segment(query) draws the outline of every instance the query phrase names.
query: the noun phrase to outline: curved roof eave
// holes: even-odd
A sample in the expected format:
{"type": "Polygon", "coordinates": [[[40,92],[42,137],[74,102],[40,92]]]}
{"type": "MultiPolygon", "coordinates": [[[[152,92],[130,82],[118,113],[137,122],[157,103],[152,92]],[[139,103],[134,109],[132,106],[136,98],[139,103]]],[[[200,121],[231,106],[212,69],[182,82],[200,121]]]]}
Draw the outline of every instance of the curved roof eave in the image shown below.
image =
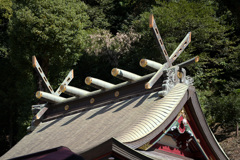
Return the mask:
{"type": "Polygon", "coordinates": [[[216,139],[208,125],[204,115],[200,106],[199,99],[198,101],[197,95],[195,91],[194,87],[190,87],[192,88],[189,88],[190,98],[188,102],[188,105],[191,113],[202,135],[205,139],[208,145],[211,149],[217,158],[222,160],[225,159],[229,159],[228,157],[223,150],[216,139]]]}
{"type": "MultiPolygon", "coordinates": [[[[154,130],[153,129],[151,133],[145,135],[145,136],[135,140],[135,141],[124,142],[126,145],[132,148],[136,149],[150,141],[160,133],[164,131],[169,124],[173,121],[184,106],[187,103],[195,121],[201,133],[202,134],[211,150],[217,159],[229,159],[217,141],[215,137],[209,127],[207,123],[204,115],[200,106],[194,86],[191,86],[187,88],[187,89],[179,102],[165,120],[154,130]]],[[[120,137],[119,140],[125,140],[120,137]]]]}
{"type": "MultiPolygon", "coordinates": [[[[150,133],[146,133],[143,137],[136,139],[132,141],[124,141],[128,135],[128,134],[125,133],[125,134],[116,138],[116,139],[135,149],[138,148],[151,140],[164,130],[175,118],[189,98],[189,94],[187,90],[188,88],[189,87],[185,85],[183,92],[182,90],[180,101],[179,99],[178,103],[174,104],[173,108],[170,113],[166,116],[164,120],[160,122],[156,128],[152,130],[151,131],[150,133]]],[[[146,119],[146,116],[145,116],[139,121],[141,121],[144,119],[146,119]]],[[[168,95],[170,94],[171,97],[171,92],[173,93],[174,90],[171,90],[171,91],[168,95]]],[[[181,84],[180,83],[178,87],[180,87],[181,84]]],[[[130,131],[126,132],[129,133],[130,131]]],[[[138,125],[140,124],[135,124],[138,125]]],[[[178,89],[177,87],[176,89],[178,89]]]]}
{"type": "Polygon", "coordinates": [[[152,108],[150,108],[148,112],[138,121],[135,124],[130,130],[128,130],[122,135],[116,138],[120,141],[127,143],[137,141],[137,140],[142,138],[151,133],[157,128],[163,124],[168,118],[175,110],[178,105],[183,103],[180,103],[182,100],[186,92],[187,92],[188,86],[184,84],[178,83],[165,97],[158,100],[157,101],[152,108]]]}

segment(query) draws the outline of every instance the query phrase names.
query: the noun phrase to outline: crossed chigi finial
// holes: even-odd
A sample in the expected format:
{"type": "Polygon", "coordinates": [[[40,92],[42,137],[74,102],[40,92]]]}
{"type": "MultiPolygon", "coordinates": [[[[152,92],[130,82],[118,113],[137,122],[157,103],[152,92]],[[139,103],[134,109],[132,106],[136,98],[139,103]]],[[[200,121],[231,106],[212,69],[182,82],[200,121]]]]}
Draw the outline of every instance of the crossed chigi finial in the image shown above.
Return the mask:
{"type": "MultiPolygon", "coordinates": [[[[149,20],[149,27],[152,28],[152,32],[153,31],[157,42],[161,51],[161,54],[166,62],[166,63],[161,66],[161,67],[153,77],[145,84],[145,88],[147,89],[151,89],[156,82],[162,75],[164,70],[171,67],[173,63],[179,56],[181,54],[191,41],[191,32],[188,33],[179,45],[175,50],[170,57],[169,57],[165,47],[159,31],[156,24],[155,20],[152,14],[151,13],[149,20]]],[[[185,66],[191,63],[197,62],[199,59],[199,57],[197,56],[190,60],[178,65],[178,66],[182,68],[184,64],[184,66],[185,66]]]]}
{"type": "MultiPolygon", "coordinates": [[[[39,98],[44,97],[48,97],[47,102],[55,102],[53,103],[60,102],[65,100],[67,99],[59,96],[62,92],[60,88],[61,85],[67,85],[71,82],[74,77],[74,73],[72,69],[67,76],[55,92],[54,91],[42,69],[40,65],[37,60],[36,56],[32,56],[32,64],[33,66],[39,74],[43,80],[50,93],[45,92],[41,91],[36,92],[36,97],[39,98]]],[[[44,113],[49,109],[46,107],[47,103],[44,104],[34,105],[32,105],[32,111],[36,113],[35,118],[34,116],[34,121],[31,123],[37,123],[37,121],[39,121],[44,113]]],[[[44,100],[44,99],[45,98],[41,99],[44,100]]],[[[34,124],[33,126],[35,126],[34,124]]],[[[31,128],[30,130],[32,130],[31,128]]]]}
{"type": "MultiPolygon", "coordinates": [[[[162,90],[158,92],[159,97],[163,97],[178,83],[184,83],[187,85],[193,85],[193,79],[186,75],[186,71],[183,67],[195,62],[198,62],[199,57],[197,56],[189,60],[177,65],[172,66],[173,63],[184,50],[188,45],[191,41],[191,32],[188,33],[179,45],[175,50],[170,57],[169,57],[158,29],[155,21],[153,15],[150,15],[149,26],[152,30],[154,34],[156,39],[162,55],[166,63],[162,64],[150,60],[144,59],[140,59],[140,66],[153,71],[157,71],[154,75],[154,73],[148,75],[142,76],[117,68],[113,68],[111,72],[112,75],[125,81],[125,82],[116,85],[93,77],[86,77],[85,82],[86,84],[98,89],[100,89],[92,92],[88,91],[68,85],[74,77],[73,70],[71,70],[58,89],[54,92],[50,84],[37,60],[35,56],[32,57],[33,66],[37,71],[43,80],[48,89],[50,93],[42,91],[35,92],[37,98],[47,102],[46,104],[32,105],[32,110],[35,116],[29,129],[28,130],[32,131],[40,122],[44,114],[48,110],[47,103],[59,103],[80,97],[91,96],[102,92],[108,90],[123,86],[138,81],[147,77],[151,78],[145,85],[145,89],[151,89],[153,86],[163,74],[166,75],[163,79],[162,86],[162,90]],[[74,97],[66,98],[62,97],[59,95],[63,92],[74,97]]],[[[92,98],[90,100],[90,104],[94,103],[96,99],[92,98]]],[[[119,93],[120,92],[116,92],[113,96],[118,97],[119,93]]],[[[67,110],[69,109],[65,108],[67,110]]]]}

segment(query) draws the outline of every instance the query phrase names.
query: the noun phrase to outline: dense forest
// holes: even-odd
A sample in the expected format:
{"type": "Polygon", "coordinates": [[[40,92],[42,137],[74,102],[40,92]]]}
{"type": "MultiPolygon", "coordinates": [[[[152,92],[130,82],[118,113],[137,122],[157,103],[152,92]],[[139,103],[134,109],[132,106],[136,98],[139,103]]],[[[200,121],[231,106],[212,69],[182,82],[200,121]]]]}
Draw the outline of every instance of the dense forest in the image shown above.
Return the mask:
{"type": "Polygon", "coordinates": [[[72,67],[75,72],[75,77],[70,85],[90,90],[84,83],[85,77],[90,75],[116,84],[120,82],[111,76],[110,72],[112,68],[117,67],[133,72],[140,75],[145,75],[147,71],[139,67],[139,59],[144,58],[151,59],[158,62],[163,63],[158,47],[148,26],[148,17],[153,13],[168,53],[172,53],[188,32],[192,31],[192,41],[178,59],[176,64],[198,55],[201,59],[198,63],[187,68],[187,73],[193,77],[203,111],[210,126],[218,123],[225,127],[235,127],[240,121],[240,36],[240,2],[235,0],[119,0],[42,0],[0,0],[0,72],[1,76],[0,91],[0,156],[6,152],[22,138],[27,132],[26,128],[30,125],[32,117],[31,106],[40,102],[34,97],[37,90],[47,90],[32,67],[31,58],[35,54],[55,91],[72,67]]]}

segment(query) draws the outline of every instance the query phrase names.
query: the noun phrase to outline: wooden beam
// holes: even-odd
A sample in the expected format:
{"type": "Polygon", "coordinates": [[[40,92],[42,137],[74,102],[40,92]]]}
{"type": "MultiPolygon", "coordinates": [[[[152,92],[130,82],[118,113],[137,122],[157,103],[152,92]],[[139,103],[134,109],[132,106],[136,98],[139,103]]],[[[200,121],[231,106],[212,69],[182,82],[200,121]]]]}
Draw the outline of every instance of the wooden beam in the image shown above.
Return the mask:
{"type": "Polygon", "coordinates": [[[152,30],[154,34],[157,41],[159,47],[162,52],[161,51],[162,55],[170,67],[171,65],[168,54],[165,47],[159,31],[156,24],[155,20],[152,14],[151,13],[149,20],[150,24],[149,22],[149,27],[153,29],[152,30]]]}
{"type": "Polygon", "coordinates": [[[170,57],[170,62],[173,63],[184,50],[188,45],[191,41],[191,32],[189,32],[182,41],[172,54],[170,57]]]}
{"type": "Polygon", "coordinates": [[[151,89],[152,87],[156,82],[162,75],[164,70],[168,68],[168,66],[166,62],[162,67],[161,65],[161,67],[157,72],[145,85],[145,89],[151,89]]]}
{"type": "Polygon", "coordinates": [[[61,93],[60,86],[63,85],[67,85],[71,82],[74,77],[74,73],[73,69],[72,69],[64,80],[56,91],[55,93],[51,86],[44,73],[36,58],[36,56],[32,56],[32,64],[34,68],[35,68],[42,78],[49,90],[51,94],[59,96],[62,92],[61,93]]]}
{"type": "Polygon", "coordinates": [[[36,92],[36,98],[49,102],[54,103],[64,102],[62,101],[66,100],[66,98],[60,97],[60,96],[45,92],[41,91],[37,91],[39,92],[36,92]]]}
{"type": "Polygon", "coordinates": [[[185,67],[193,63],[197,63],[199,60],[199,56],[197,56],[195,57],[190,59],[186,61],[179,64],[177,65],[181,68],[185,67]]]}
{"type": "Polygon", "coordinates": [[[141,67],[148,69],[152,71],[154,71],[159,70],[162,66],[163,65],[159,63],[151,60],[145,59],[141,59],[139,63],[141,67]]]}
{"type": "Polygon", "coordinates": [[[63,91],[59,88],[63,85],[67,85],[66,86],[71,82],[74,77],[74,70],[72,69],[64,80],[59,87],[55,93],[55,95],[60,95],[62,92],[63,91]]]}
{"type": "Polygon", "coordinates": [[[42,108],[35,116],[36,121],[37,120],[41,119],[41,118],[48,109],[49,108],[46,107],[42,108]]]}
{"type": "Polygon", "coordinates": [[[116,86],[116,85],[110,83],[96,78],[90,77],[86,77],[85,82],[86,84],[98,89],[110,89],[116,86]]]}
{"type": "Polygon", "coordinates": [[[91,92],[78,88],[72,86],[66,85],[61,85],[60,89],[62,90],[60,91],[69,95],[80,97],[82,97],[88,95],[90,92],[91,94],[91,92]]]}
{"type": "Polygon", "coordinates": [[[117,68],[113,68],[111,72],[111,73],[113,76],[123,80],[132,81],[136,81],[136,80],[141,78],[142,77],[138,75],[124,70],[117,68]]]}
{"type": "Polygon", "coordinates": [[[33,66],[37,71],[40,75],[44,82],[51,94],[55,94],[54,91],[51,86],[42,69],[37,60],[35,56],[32,56],[32,62],[33,66]]]}

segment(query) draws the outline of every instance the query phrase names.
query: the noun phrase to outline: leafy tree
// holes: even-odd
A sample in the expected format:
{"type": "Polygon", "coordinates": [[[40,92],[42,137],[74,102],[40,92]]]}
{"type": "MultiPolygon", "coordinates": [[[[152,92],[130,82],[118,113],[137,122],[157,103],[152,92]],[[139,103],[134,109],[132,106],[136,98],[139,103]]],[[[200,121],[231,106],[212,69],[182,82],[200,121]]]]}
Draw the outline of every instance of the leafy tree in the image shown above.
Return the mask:
{"type": "Polygon", "coordinates": [[[219,8],[220,8],[219,12],[229,12],[229,10],[231,11],[232,15],[233,16],[228,18],[230,19],[228,20],[233,21],[233,23],[236,27],[237,34],[239,35],[240,33],[240,14],[239,9],[240,5],[240,1],[232,0],[217,0],[217,1],[219,4],[219,8]]]}
{"type": "Polygon", "coordinates": [[[239,93],[232,93],[225,96],[226,95],[221,95],[220,97],[216,97],[209,99],[208,104],[208,109],[206,113],[212,118],[212,121],[216,123],[217,122],[222,124],[222,126],[232,126],[240,122],[240,102],[239,93]]]}
{"type": "MultiPolygon", "coordinates": [[[[0,38],[0,71],[3,76],[4,81],[0,85],[0,93],[1,103],[0,108],[2,112],[0,118],[1,122],[1,133],[0,140],[2,145],[0,154],[2,154],[6,151],[22,138],[26,133],[26,129],[31,120],[31,105],[35,102],[34,93],[36,90],[35,79],[31,62],[31,56],[36,55],[43,69],[54,86],[56,86],[66,76],[63,71],[67,71],[77,61],[82,54],[82,51],[86,45],[87,29],[90,23],[89,18],[86,12],[87,7],[82,1],[72,1],[68,0],[64,1],[59,0],[47,1],[46,0],[32,1],[20,0],[13,3],[13,14],[11,9],[12,1],[1,1],[1,26],[1,35],[6,36],[0,38]]],[[[43,88],[41,84],[38,88],[43,88]]]]}
{"type": "Polygon", "coordinates": [[[0,148],[0,156],[8,150],[26,134],[26,128],[29,124],[31,116],[31,106],[33,101],[34,91],[33,83],[32,79],[27,78],[25,77],[20,77],[25,74],[21,73],[16,70],[11,63],[9,58],[0,58],[0,72],[2,76],[2,80],[0,84],[0,108],[1,112],[0,113],[0,143],[1,143],[0,148]]]}
{"type": "Polygon", "coordinates": [[[111,70],[115,67],[120,67],[123,69],[129,69],[126,62],[124,66],[118,65],[122,57],[129,54],[129,50],[132,49],[132,44],[139,40],[140,35],[135,33],[131,30],[125,33],[119,32],[114,36],[110,31],[106,30],[99,29],[98,31],[89,35],[89,46],[85,49],[85,53],[80,59],[75,67],[76,68],[75,73],[75,77],[80,81],[74,81],[70,84],[78,87],[87,89],[92,91],[92,87],[85,86],[84,79],[88,76],[92,76],[116,84],[122,82],[122,81],[115,78],[111,75],[111,70]]]}
{"type": "Polygon", "coordinates": [[[151,7],[151,5],[156,4],[154,0],[120,0],[122,1],[116,0],[94,0],[86,1],[87,0],[83,1],[90,6],[88,12],[89,15],[92,22],[92,27],[96,27],[98,28],[110,30],[111,33],[115,35],[119,32],[124,31],[128,31],[130,26],[132,22],[132,20],[136,19],[139,15],[145,11],[149,11],[151,7]]]}
{"type": "MultiPolygon", "coordinates": [[[[218,107],[217,103],[210,103],[213,105],[209,105],[209,99],[219,99],[218,102],[222,99],[219,95],[227,95],[240,86],[239,76],[238,72],[240,68],[239,49],[239,40],[235,33],[234,27],[230,25],[227,18],[231,16],[231,12],[225,12],[220,15],[219,16],[217,3],[212,3],[212,1],[191,1],[181,0],[179,1],[159,2],[158,6],[154,6],[151,11],[141,14],[140,19],[133,21],[133,29],[142,35],[138,43],[135,44],[135,49],[131,55],[130,53],[132,59],[142,58],[143,57],[164,63],[161,57],[153,35],[148,27],[148,21],[150,13],[153,13],[160,32],[169,55],[172,53],[187,33],[190,31],[192,32],[192,41],[175,63],[176,64],[198,55],[200,56],[200,62],[187,68],[187,73],[193,76],[195,80],[195,86],[197,87],[203,109],[207,116],[212,117],[219,117],[222,113],[218,112],[214,115],[212,111],[216,110],[218,107]]],[[[231,106],[229,105],[224,108],[225,112],[222,122],[224,123],[228,121],[226,117],[231,118],[232,109],[226,109],[231,106]]],[[[212,122],[219,122],[219,118],[214,118],[212,122]]]]}
{"type": "Polygon", "coordinates": [[[120,55],[127,54],[133,43],[139,40],[140,36],[141,35],[134,33],[131,29],[129,32],[125,33],[118,32],[114,37],[109,31],[105,30],[99,30],[98,32],[90,35],[90,39],[89,46],[86,50],[87,53],[89,54],[93,54],[97,56],[100,55],[98,56],[106,55],[109,60],[107,61],[112,64],[110,65],[117,66],[118,64],[118,60],[120,56],[120,55]]]}
{"type": "Polygon", "coordinates": [[[0,87],[0,111],[1,109],[0,116],[0,144],[1,142],[0,149],[0,155],[1,155],[7,151],[13,144],[11,143],[13,142],[12,138],[13,136],[9,134],[9,130],[14,130],[13,126],[9,120],[9,116],[14,117],[14,111],[10,105],[11,101],[10,94],[14,94],[13,90],[11,89],[10,88],[12,84],[11,75],[10,76],[12,70],[11,66],[9,62],[8,53],[9,51],[8,36],[7,32],[9,21],[12,15],[12,1],[10,0],[0,0],[0,53],[0,71],[2,82],[1,80],[0,87]]]}
{"type": "Polygon", "coordinates": [[[0,31],[0,57],[6,57],[8,54],[8,49],[9,51],[8,44],[8,37],[7,30],[10,17],[11,19],[12,13],[12,1],[10,0],[0,0],[0,31]]]}
{"type": "MultiPolygon", "coordinates": [[[[186,60],[196,55],[200,55],[200,60],[199,64],[189,68],[188,70],[190,74],[195,75],[195,84],[200,90],[213,89],[217,92],[219,88],[225,85],[222,89],[228,92],[232,91],[231,87],[229,86],[233,77],[235,81],[234,87],[238,87],[239,85],[238,75],[235,74],[239,67],[239,60],[238,51],[239,45],[237,40],[233,35],[233,28],[225,23],[225,16],[217,17],[216,12],[217,6],[204,2],[189,2],[185,0],[182,0],[178,2],[161,2],[156,8],[156,6],[150,11],[153,13],[167,50],[170,55],[188,32],[192,31],[192,41],[179,58],[176,63],[186,60]],[[229,73],[229,77],[225,75],[229,73]]],[[[160,55],[152,34],[148,28],[148,20],[150,12],[146,12],[141,15],[139,20],[134,21],[134,29],[142,34],[137,51],[137,55],[142,55],[161,62],[160,55]]]]}
{"type": "Polygon", "coordinates": [[[84,0],[84,2],[88,5],[88,9],[87,12],[90,18],[91,23],[92,21],[91,26],[93,28],[100,28],[105,29],[111,26],[110,25],[110,24],[106,14],[108,14],[112,8],[114,8],[113,0],[94,0],[84,0]]]}
{"type": "Polygon", "coordinates": [[[10,31],[11,57],[12,62],[20,69],[30,67],[31,59],[32,55],[36,55],[45,73],[50,72],[50,80],[56,86],[59,82],[55,79],[62,80],[60,72],[65,71],[77,61],[82,54],[81,52],[86,44],[87,28],[90,22],[87,13],[86,14],[87,6],[83,2],[67,0],[66,1],[58,0],[49,1],[43,0],[38,1],[17,1],[15,5],[15,11],[10,26],[9,33],[10,31]]]}
{"type": "MultiPolygon", "coordinates": [[[[195,77],[195,82],[204,111],[213,122],[227,123],[232,124],[239,121],[239,95],[233,94],[233,90],[240,87],[240,78],[238,72],[240,68],[240,60],[238,52],[240,48],[238,35],[239,31],[236,9],[238,5],[220,5],[228,3],[224,0],[217,0],[222,4],[211,0],[122,0],[92,0],[88,1],[54,0],[50,1],[44,0],[31,1],[25,0],[12,1],[8,0],[0,0],[0,72],[4,80],[0,85],[0,108],[2,112],[0,114],[1,128],[0,132],[1,154],[16,143],[24,134],[31,118],[30,107],[36,101],[33,94],[36,89],[35,82],[40,80],[35,78],[31,64],[31,55],[36,55],[44,71],[55,88],[66,75],[66,71],[74,64],[76,79],[70,84],[77,87],[83,84],[85,76],[93,76],[114,83],[119,83],[120,81],[112,77],[110,72],[113,67],[118,67],[142,75],[149,72],[144,69],[139,69],[139,59],[148,58],[163,63],[156,43],[153,35],[148,27],[149,13],[153,13],[168,53],[170,55],[189,31],[192,31],[192,42],[177,60],[176,64],[200,54],[200,62],[187,68],[187,73],[195,77]]],[[[37,89],[44,88],[41,82],[37,89]]]]}
{"type": "MultiPolygon", "coordinates": [[[[148,21],[150,13],[154,14],[157,23],[169,55],[172,53],[187,33],[190,31],[192,32],[192,42],[178,59],[175,63],[178,63],[200,54],[200,63],[194,66],[188,68],[188,74],[195,75],[195,84],[197,88],[203,91],[205,90],[209,90],[210,95],[214,94],[219,94],[219,88],[226,93],[230,93],[234,88],[238,88],[240,84],[238,74],[236,74],[239,69],[239,59],[238,52],[239,46],[238,39],[235,35],[234,28],[227,22],[227,18],[231,16],[231,12],[225,12],[221,14],[217,13],[218,9],[218,4],[213,1],[193,1],[182,0],[178,1],[158,1],[157,3],[150,12],[146,9],[139,9],[142,11],[147,11],[140,15],[140,18],[135,17],[132,26],[135,32],[141,34],[141,38],[137,43],[132,43],[128,50],[128,53],[122,54],[118,57],[118,62],[119,66],[125,66],[127,68],[140,74],[145,71],[139,69],[138,61],[143,57],[152,59],[164,63],[161,58],[158,47],[156,43],[153,35],[148,27],[148,21]]],[[[124,7],[129,8],[132,6],[139,6],[140,1],[121,1],[120,4],[124,7]]],[[[140,12],[135,12],[130,9],[131,15],[135,15],[135,13],[142,13],[140,12]]],[[[128,34],[129,29],[125,30],[128,34]]],[[[114,23],[110,23],[112,28],[113,24],[114,23]]],[[[103,51],[107,51],[104,48],[103,51]]],[[[132,22],[127,21],[131,24],[132,22]]]]}

